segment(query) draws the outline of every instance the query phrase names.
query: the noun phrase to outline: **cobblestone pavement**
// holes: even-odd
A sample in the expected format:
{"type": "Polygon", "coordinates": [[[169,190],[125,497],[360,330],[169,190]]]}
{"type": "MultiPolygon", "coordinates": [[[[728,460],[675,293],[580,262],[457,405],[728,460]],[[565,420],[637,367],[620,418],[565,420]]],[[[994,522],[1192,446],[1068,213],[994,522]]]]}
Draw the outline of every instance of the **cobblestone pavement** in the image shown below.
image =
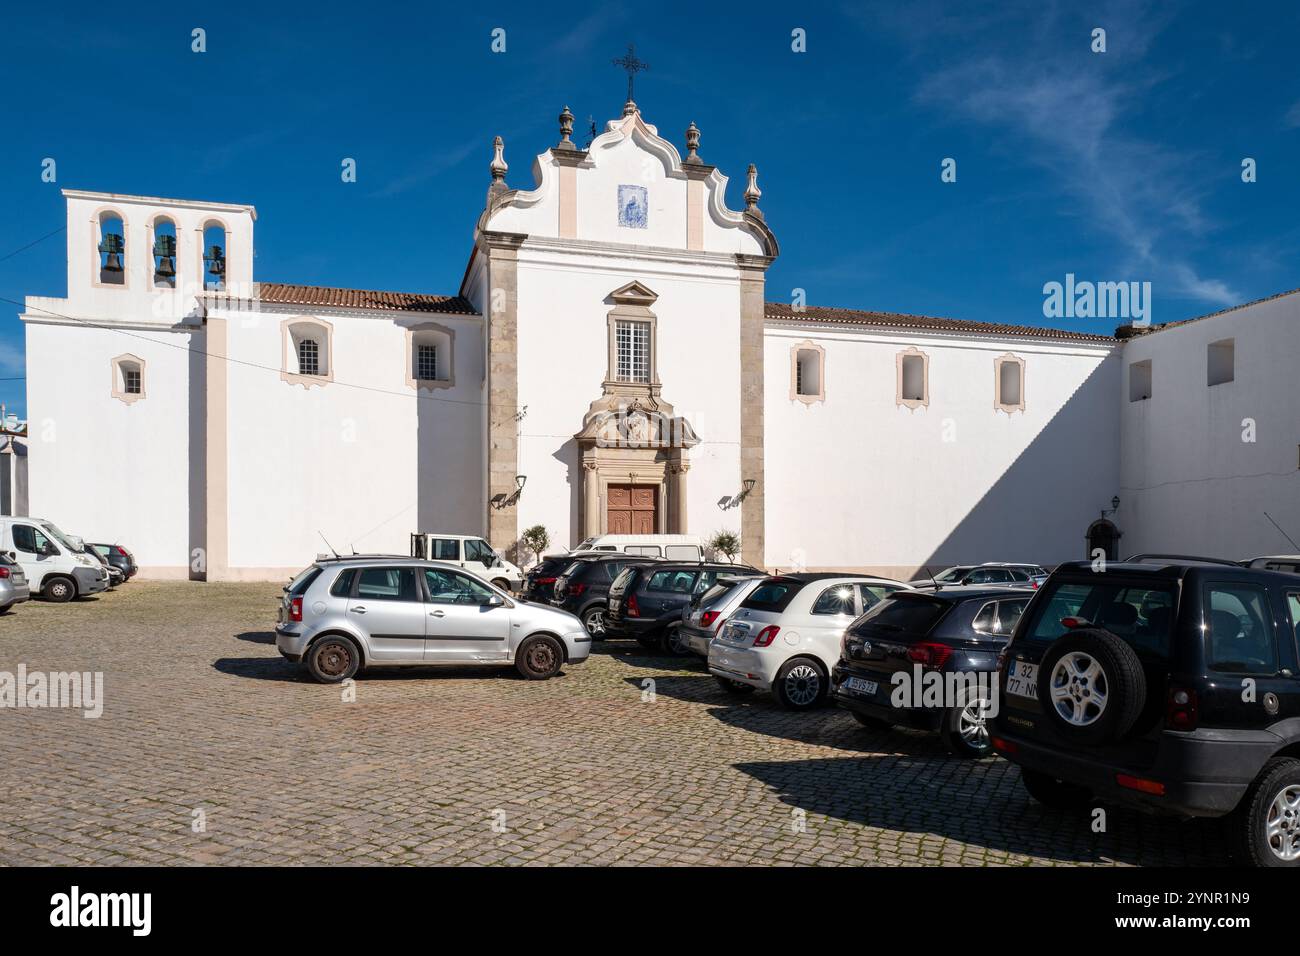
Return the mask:
{"type": "Polygon", "coordinates": [[[766,695],[730,698],[697,663],[647,655],[636,644],[606,643],[589,660],[548,682],[525,682],[504,669],[400,671],[359,678],[354,703],[343,702],[341,690],[304,681],[272,644],[277,586],[137,582],[71,606],[28,602],[0,619],[0,671],[103,671],[106,701],[101,719],[85,719],[79,710],[1,709],[0,864],[189,864],[236,863],[637,864],[1214,865],[1225,859],[1222,829],[1214,822],[1178,823],[1111,809],[1105,833],[1093,833],[1089,817],[1047,811],[1027,800],[1014,767],[999,759],[970,762],[948,757],[934,738],[919,733],[866,731],[842,711],[786,714],[766,695]]]}

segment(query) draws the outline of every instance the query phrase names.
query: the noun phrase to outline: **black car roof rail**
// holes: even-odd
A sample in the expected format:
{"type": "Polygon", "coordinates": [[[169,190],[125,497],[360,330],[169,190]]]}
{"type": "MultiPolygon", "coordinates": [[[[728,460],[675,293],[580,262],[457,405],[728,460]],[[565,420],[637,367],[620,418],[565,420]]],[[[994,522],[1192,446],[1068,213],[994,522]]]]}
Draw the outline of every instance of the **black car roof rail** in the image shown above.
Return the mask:
{"type": "Polygon", "coordinates": [[[1139,563],[1155,561],[1190,562],[1204,563],[1237,567],[1243,567],[1239,561],[1223,558],[1167,553],[1141,553],[1129,557],[1122,563],[1139,563]]]}

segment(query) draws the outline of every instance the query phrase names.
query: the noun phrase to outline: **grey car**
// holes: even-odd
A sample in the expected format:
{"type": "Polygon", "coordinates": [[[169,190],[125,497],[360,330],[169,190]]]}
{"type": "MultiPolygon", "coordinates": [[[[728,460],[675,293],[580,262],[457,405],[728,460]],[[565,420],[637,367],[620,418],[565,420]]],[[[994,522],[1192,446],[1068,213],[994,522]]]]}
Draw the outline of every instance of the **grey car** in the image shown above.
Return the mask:
{"type": "Polygon", "coordinates": [[[493,664],[512,666],[526,679],[545,679],[556,675],[564,665],[585,662],[591,651],[591,639],[577,617],[559,609],[520,600],[451,563],[392,556],[321,559],[301,573],[285,589],[276,630],[278,651],[287,659],[301,663],[312,679],[333,684],[350,678],[363,668],[418,665],[493,664]]]}
{"type": "Polygon", "coordinates": [[[30,589],[22,567],[5,553],[0,553],[0,614],[7,612],[13,605],[30,599],[30,589]]]}
{"type": "Polygon", "coordinates": [[[767,575],[733,575],[719,576],[711,588],[695,597],[682,611],[682,621],[678,634],[679,642],[693,653],[708,659],[710,641],[716,636],[731,614],[767,575]]]}

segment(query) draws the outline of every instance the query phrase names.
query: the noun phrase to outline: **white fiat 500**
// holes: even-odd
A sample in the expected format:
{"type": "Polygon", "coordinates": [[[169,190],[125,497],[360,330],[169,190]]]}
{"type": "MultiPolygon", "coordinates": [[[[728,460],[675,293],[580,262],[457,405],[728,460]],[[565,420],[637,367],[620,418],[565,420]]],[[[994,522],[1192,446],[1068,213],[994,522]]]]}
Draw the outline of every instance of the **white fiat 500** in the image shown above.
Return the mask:
{"type": "Polygon", "coordinates": [[[890,593],[911,588],[902,582],[870,576],[829,573],[795,573],[766,578],[748,596],[709,646],[708,668],[723,687],[732,693],[749,693],[756,689],[773,691],[782,706],[800,711],[821,705],[827,697],[830,672],[839,658],[841,639],[848,625],[890,593]]]}

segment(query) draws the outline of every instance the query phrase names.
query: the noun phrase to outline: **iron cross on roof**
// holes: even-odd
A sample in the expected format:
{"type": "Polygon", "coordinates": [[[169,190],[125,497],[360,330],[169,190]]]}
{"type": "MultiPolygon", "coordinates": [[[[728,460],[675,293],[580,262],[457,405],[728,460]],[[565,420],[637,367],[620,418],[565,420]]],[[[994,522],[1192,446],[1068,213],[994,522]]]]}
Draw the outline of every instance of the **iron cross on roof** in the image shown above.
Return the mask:
{"type": "Polygon", "coordinates": [[[630,103],[634,102],[633,89],[634,74],[649,69],[649,64],[640,60],[635,56],[634,45],[629,42],[627,55],[612,60],[613,64],[622,68],[628,73],[628,86],[627,101],[630,103]]]}

